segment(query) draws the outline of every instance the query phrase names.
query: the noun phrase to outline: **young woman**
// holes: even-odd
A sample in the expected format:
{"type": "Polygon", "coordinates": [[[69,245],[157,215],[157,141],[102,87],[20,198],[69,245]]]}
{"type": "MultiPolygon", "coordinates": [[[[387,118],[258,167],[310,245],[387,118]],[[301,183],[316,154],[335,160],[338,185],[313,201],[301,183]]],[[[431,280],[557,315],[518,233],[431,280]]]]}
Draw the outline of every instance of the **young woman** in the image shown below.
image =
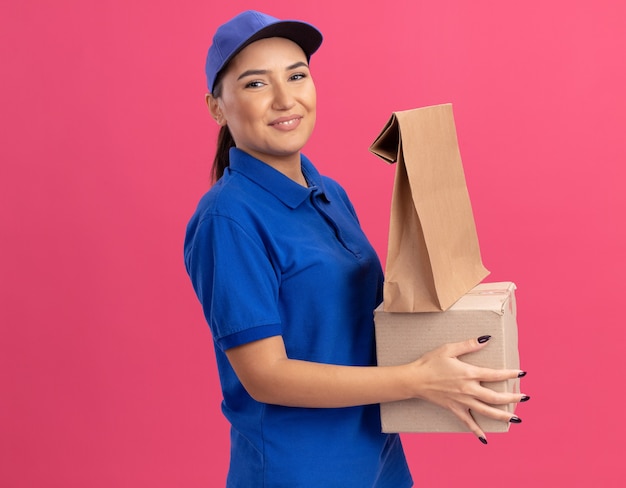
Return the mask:
{"type": "Polygon", "coordinates": [[[316,115],[316,92],[308,62],[323,40],[319,31],[308,23],[279,20],[258,12],[246,11],[218,28],[209,51],[206,66],[209,94],[205,97],[212,117],[221,126],[214,166],[215,184],[201,200],[188,226],[185,242],[185,264],[212,331],[224,399],[222,409],[231,424],[231,460],[227,487],[402,488],[413,486],[398,435],[381,434],[378,402],[420,397],[451,410],[486,444],[485,436],[470,414],[471,410],[500,420],[518,422],[504,411],[490,406],[522,401],[525,395],[493,392],[479,383],[514,378],[524,374],[518,370],[491,370],[467,365],[456,357],[485,347],[488,336],[448,345],[432,351],[411,364],[395,367],[375,367],[373,309],[381,302],[383,277],[378,257],[360,228],[355,212],[344,190],[334,181],[321,175],[301,152],[313,131],[316,115]]]}

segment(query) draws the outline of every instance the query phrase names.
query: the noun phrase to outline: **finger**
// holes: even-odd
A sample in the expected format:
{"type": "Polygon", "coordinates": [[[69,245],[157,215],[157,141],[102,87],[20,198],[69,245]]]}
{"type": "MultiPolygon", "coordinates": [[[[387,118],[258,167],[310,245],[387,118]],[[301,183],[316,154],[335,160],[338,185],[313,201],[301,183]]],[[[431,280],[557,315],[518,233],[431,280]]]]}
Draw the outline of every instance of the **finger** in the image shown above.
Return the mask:
{"type": "Polygon", "coordinates": [[[478,380],[482,382],[495,382],[515,379],[523,377],[526,373],[519,370],[507,369],[494,369],[475,366],[473,370],[473,373],[478,380]]]}
{"type": "Polygon", "coordinates": [[[457,408],[459,409],[452,409],[452,411],[468,428],[483,444],[487,444],[486,436],[471,414],[470,409],[457,408]]]}
{"type": "Polygon", "coordinates": [[[485,403],[478,401],[471,403],[470,410],[475,413],[491,418],[498,421],[512,423],[521,423],[522,421],[520,418],[507,411],[485,403]]]}
{"type": "Polygon", "coordinates": [[[493,405],[503,405],[524,402],[528,401],[531,397],[522,393],[502,392],[497,392],[489,388],[480,385],[475,391],[474,396],[476,399],[485,403],[493,405]]]}
{"type": "Polygon", "coordinates": [[[460,342],[450,343],[443,346],[446,351],[446,355],[449,355],[449,357],[456,357],[476,351],[481,349],[486,346],[491,336],[487,335],[484,335],[479,337],[465,340],[460,342]]]}

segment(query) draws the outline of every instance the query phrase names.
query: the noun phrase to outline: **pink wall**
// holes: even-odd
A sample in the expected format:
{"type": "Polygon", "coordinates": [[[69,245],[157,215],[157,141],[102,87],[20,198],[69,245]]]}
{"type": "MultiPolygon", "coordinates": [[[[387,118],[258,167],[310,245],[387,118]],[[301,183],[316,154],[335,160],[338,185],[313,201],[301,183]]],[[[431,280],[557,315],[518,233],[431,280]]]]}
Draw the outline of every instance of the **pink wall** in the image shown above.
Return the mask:
{"type": "Polygon", "coordinates": [[[370,238],[384,259],[393,170],[366,151],[391,111],[445,102],[454,103],[458,134],[485,263],[492,272],[490,279],[517,282],[522,366],[529,371],[522,388],[533,398],[517,410],[524,423],[482,445],[469,435],[406,435],[404,439],[412,470],[422,486],[453,486],[469,479],[484,486],[619,486],[624,474],[622,449],[626,427],[616,394],[623,389],[625,331],[622,318],[625,234],[626,126],[626,8],[622,0],[500,2],[451,0],[370,2],[228,1],[217,7],[212,2],[25,0],[1,3],[0,11],[2,127],[0,131],[0,485],[9,488],[211,487],[223,485],[227,460],[227,427],[218,408],[220,398],[210,336],[182,266],[182,241],[185,223],[206,186],[216,130],[204,108],[203,59],[215,26],[239,10],[253,6],[271,14],[306,19],[320,27],[327,39],[312,65],[318,88],[318,127],[306,152],[324,172],[340,180],[349,191],[370,238]]]}

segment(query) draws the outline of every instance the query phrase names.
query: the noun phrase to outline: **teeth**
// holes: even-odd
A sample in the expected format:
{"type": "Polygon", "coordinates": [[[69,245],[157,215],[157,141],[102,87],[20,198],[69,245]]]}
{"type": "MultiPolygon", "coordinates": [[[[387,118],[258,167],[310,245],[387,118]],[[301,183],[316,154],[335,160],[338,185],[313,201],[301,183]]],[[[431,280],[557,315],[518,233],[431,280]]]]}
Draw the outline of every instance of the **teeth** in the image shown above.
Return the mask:
{"type": "Polygon", "coordinates": [[[280,122],[276,125],[292,125],[295,121],[297,119],[291,119],[291,120],[280,122]]]}

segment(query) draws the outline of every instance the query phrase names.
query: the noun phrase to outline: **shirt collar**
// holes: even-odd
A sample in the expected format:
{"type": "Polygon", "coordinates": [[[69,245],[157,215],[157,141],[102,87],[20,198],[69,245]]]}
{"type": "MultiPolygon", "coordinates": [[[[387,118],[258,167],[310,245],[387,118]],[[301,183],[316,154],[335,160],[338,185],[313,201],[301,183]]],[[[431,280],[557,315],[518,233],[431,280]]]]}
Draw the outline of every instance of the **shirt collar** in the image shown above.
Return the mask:
{"type": "Polygon", "coordinates": [[[322,177],[308,158],[301,154],[301,165],[303,173],[310,187],[303,187],[277,170],[265,163],[237,148],[233,147],[229,152],[230,161],[229,166],[230,170],[241,174],[275,196],[290,208],[296,208],[309,197],[311,193],[318,194],[329,201],[323,186],[322,177]]]}

